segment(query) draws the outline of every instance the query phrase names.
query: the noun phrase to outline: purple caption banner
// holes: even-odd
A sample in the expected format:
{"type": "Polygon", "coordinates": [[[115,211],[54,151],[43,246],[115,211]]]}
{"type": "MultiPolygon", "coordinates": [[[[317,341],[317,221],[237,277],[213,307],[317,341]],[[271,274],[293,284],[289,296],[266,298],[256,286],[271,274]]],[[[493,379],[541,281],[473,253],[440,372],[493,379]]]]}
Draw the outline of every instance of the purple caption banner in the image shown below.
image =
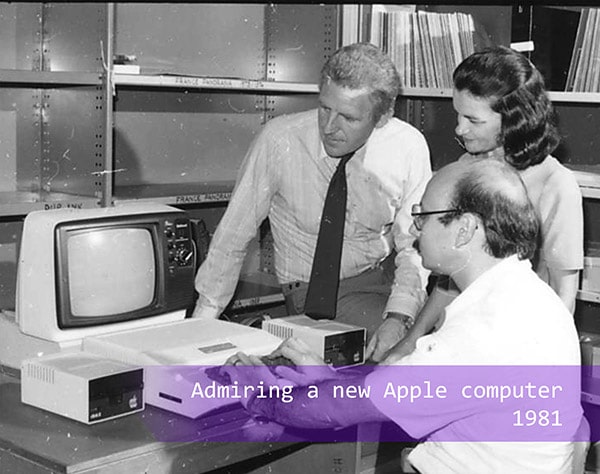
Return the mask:
{"type": "MultiPolygon", "coordinates": [[[[363,441],[400,442],[427,439],[438,441],[510,441],[543,442],[584,441],[590,438],[589,429],[581,429],[583,411],[581,403],[581,366],[363,366],[340,371],[337,378],[299,386],[284,378],[273,376],[273,370],[281,376],[281,368],[230,366],[226,376],[219,367],[191,366],[154,366],[145,368],[145,385],[146,403],[165,409],[165,416],[144,416],[151,433],[160,441],[222,441],[233,442],[256,441],[296,441],[300,439],[313,442],[363,441]],[[310,415],[340,409],[361,411],[370,403],[391,420],[393,429],[360,429],[332,426],[328,429],[311,429],[310,415]],[[276,418],[283,417],[285,426],[274,420],[249,417],[240,403],[251,397],[256,397],[258,405],[267,406],[276,418]]],[[[323,368],[295,367],[297,371],[310,375],[321,372],[323,368]]],[[[600,409],[597,416],[585,414],[593,428],[600,425],[600,409]]]]}

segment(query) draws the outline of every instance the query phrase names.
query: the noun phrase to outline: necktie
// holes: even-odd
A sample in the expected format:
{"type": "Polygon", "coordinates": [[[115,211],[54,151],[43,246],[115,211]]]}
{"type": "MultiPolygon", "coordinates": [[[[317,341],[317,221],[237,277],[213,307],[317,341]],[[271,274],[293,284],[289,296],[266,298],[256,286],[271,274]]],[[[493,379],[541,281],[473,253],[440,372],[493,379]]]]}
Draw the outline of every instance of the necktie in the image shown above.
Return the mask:
{"type": "Polygon", "coordinates": [[[305,314],[314,319],[334,319],[336,315],[337,298],[346,209],[347,189],[345,168],[346,164],[352,157],[353,152],[342,157],[330,182],[324,204],[308,288],[305,305],[305,314]]]}

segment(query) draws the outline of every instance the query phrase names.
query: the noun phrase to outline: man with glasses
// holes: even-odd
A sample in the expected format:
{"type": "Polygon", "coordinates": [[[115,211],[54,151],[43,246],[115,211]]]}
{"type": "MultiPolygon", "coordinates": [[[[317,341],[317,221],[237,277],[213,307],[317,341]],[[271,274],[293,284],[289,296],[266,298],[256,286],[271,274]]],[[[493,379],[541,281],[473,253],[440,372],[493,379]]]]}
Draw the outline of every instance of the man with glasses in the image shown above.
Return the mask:
{"type": "Polygon", "coordinates": [[[421,231],[425,220],[424,216],[427,216],[437,214],[442,214],[457,213],[461,211],[458,209],[450,209],[431,211],[423,211],[420,204],[415,204],[412,206],[411,215],[413,218],[413,225],[415,226],[416,230],[421,231]]]}
{"type": "MultiPolygon", "coordinates": [[[[411,231],[425,267],[453,278],[462,293],[446,308],[445,319],[438,330],[419,339],[413,352],[392,365],[378,366],[369,375],[343,379],[295,340],[286,341],[277,351],[297,363],[295,374],[288,367],[278,369],[280,375],[298,383],[319,385],[319,398],[311,398],[307,388],[295,387],[293,403],[283,404],[275,400],[251,396],[243,402],[250,413],[288,425],[306,428],[341,427],[363,422],[391,420],[416,439],[426,439],[409,454],[409,461],[421,474],[454,473],[534,473],[571,474],[574,449],[575,432],[582,422],[579,385],[580,352],[577,334],[572,317],[555,292],[535,274],[529,260],[536,250],[539,222],[520,177],[509,165],[495,160],[477,160],[470,163],[457,162],[440,169],[430,181],[419,204],[413,207],[411,231]],[[469,398],[459,399],[452,403],[430,405],[414,403],[386,403],[377,397],[332,397],[333,386],[381,387],[388,379],[408,387],[423,385],[423,371],[437,367],[448,377],[465,377],[464,367],[497,366],[497,370],[484,370],[494,381],[511,386],[523,373],[534,377],[544,365],[553,371],[573,369],[568,400],[561,407],[562,433],[556,438],[551,429],[541,431],[535,438],[519,438],[525,430],[518,430],[502,442],[494,441],[495,427],[514,411],[506,404],[490,404],[469,398]],[[417,365],[419,370],[398,370],[417,365]],[[501,367],[517,369],[501,373],[501,367]]],[[[224,368],[239,385],[252,385],[265,378],[266,369],[228,366],[224,368]]],[[[259,359],[239,353],[237,363],[260,366],[259,359]]]]}
{"type": "MultiPolygon", "coordinates": [[[[453,104],[457,119],[455,131],[457,139],[465,151],[459,160],[486,159],[506,162],[518,171],[540,219],[540,245],[533,261],[533,268],[539,276],[553,288],[570,311],[574,313],[579,279],[579,272],[583,265],[583,212],[581,192],[573,173],[551,155],[556,148],[560,139],[555,122],[553,108],[540,72],[526,55],[502,46],[497,46],[473,54],[460,63],[453,73],[453,104]]],[[[413,351],[416,339],[436,326],[445,308],[456,295],[458,290],[450,278],[440,277],[406,337],[387,353],[376,351],[372,357],[375,361],[392,361],[413,351]]]]}

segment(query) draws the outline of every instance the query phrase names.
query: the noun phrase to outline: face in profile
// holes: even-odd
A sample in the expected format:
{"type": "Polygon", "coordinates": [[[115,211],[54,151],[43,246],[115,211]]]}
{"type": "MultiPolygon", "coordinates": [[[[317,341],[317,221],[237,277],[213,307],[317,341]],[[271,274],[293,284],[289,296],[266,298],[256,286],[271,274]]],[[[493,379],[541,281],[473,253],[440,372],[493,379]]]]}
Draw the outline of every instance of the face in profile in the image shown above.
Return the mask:
{"type": "Polygon", "coordinates": [[[475,155],[492,151],[501,146],[500,140],[502,121],[501,115],[491,109],[489,100],[484,98],[476,97],[466,90],[453,90],[453,106],[457,115],[457,124],[455,132],[468,152],[475,155]]]}
{"type": "Polygon", "coordinates": [[[384,117],[376,123],[373,119],[374,107],[369,97],[369,92],[364,89],[355,90],[340,86],[332,81],[325,81],[320,90],[318,120],[320,136],[327,154],[332,157],[341,157],[358,149],[365,143],[375,128],[381,126],[385,123],[384,117]]]}
{"type": "Polygon", "coordinates": [[[445,214],[439,211],[449,210],[450,193],[452,188],[451,183],[454,177],[443,168],[438,173],[428,184],[419,206],[412,207],[415,211],[427,213],[435,211],[435,214],[424,215],[415,217],[409,232],[416,237],[415,246],[421,256],[423,267],[446,275],[452,261],[453,229],[456,224],[455,222],[445,225],[438,219],[445,214]]]}

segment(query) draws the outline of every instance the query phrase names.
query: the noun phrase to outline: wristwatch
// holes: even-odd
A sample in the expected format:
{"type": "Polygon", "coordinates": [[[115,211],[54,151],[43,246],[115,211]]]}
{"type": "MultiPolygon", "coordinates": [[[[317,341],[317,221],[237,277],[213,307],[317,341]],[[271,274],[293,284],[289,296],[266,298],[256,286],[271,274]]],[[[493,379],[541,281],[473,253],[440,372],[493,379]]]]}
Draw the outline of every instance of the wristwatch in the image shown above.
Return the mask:
{"type": "Polygon", "coordinates": [[[412,316],[401,313],[395,312],[390,312],[386,313],[386,319],[391,317],[397,320],[402,323],[406,330],[407,331],[413,326],[415,322],[413,317],[412,316]]]}

